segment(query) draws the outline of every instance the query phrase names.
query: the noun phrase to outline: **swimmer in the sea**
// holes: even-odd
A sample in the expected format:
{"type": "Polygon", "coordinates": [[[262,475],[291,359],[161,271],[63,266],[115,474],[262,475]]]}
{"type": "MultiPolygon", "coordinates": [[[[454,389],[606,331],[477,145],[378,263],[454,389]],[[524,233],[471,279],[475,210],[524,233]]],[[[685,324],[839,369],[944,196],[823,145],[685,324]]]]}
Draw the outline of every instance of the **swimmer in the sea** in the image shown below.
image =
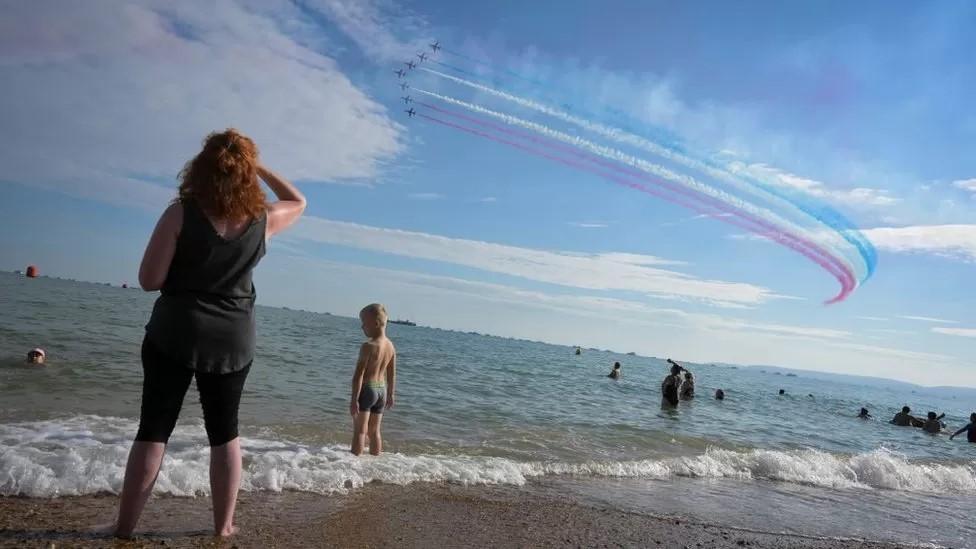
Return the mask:
{"type": "Polygon", "coordinates": [[[861,419],[872,419],[872,417],[869,412],[866,408],[862,407],[860,410],[859,414],[857,417],[861,419]]]}
{"type": "Polygon", "coordinates": [[[785,391],[784,389],[780,389],[778,393],[781,396],[785,396],[785,391]]]}
{"type": "Polygon", "coordinates": [[[908,406],[904,406],[900,412],[896,414],[890,422],[891,423],[897,426],[911,426],[919,421],[910,414],[911,410],[908,406]]]}
{"type": "Polygon", "coordinates": [[[715,393],[715,399],[718,400],[724,400],[725,394],[723,389],[717,389],[715,393]]]}
{"type": "Polygon", "coordinates": [[[693,374],[689,371],[685,370],[684,379],[681,386],[680,398],[683,400],[691,400],[694,398],[695,382],[693,374]]]}
{"type": "Polygon", "coordinates": [[[935,434],[939,434],[945,426],[940,420],[946,415],[944,414],[937,416],[935,412],[930,411],[927,415],[927,419],[922,426],[922,429],[928,433],[935,434]]]}
{"type": "Polygon", "coordinates": [[[26,360],[28,364],[38,365],[42,365],[45,363],[46,355],[45,350],[38,348],[34,348],[27,353],[26,360]]]}
{"type": "Polygon", "coordinates": [[[679,398],[682,382],[682,378],[680,374],[683,368],[677,363],[673,361],[670,358],[666,360],[672,365],[669,375],[663,380],[661,388],[662,392],[662,409],[671,408],[676,408],[679,402],[679,398]]]}
{"type": "Polygon", "coordinates": [[[950,435],[949,439],[952,440],[956,436],[964,432],[968,433],[967,434],[967,438],[968,442],[972,443],[976,443],[976,413],[972,413],[970,416],[970,423],[968,424],[951,435],[950,435]]]}
{"type": "Polygon", "coordinates": [[[621,365],[619,362],[615,362],[612,370],[607,376],[607,377],[615,380],[620,378],[621,374],[621,365]]]}

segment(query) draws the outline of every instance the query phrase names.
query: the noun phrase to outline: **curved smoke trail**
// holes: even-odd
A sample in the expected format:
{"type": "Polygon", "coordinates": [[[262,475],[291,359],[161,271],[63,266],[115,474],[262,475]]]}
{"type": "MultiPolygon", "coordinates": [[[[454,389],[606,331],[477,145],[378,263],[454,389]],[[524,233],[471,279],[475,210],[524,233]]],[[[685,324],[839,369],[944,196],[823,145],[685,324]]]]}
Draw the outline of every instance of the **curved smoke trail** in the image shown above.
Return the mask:
{"type": "MultiPolygon", "coordinates": [[[[533,131],[547,137],[585,150],[590,153],[627,165],[657,177],[668,180],[688,188],[700,195],[704,195],[758,218],[762,218],[774,226],[786,227],[788,233],[799,234],[810,234],[805,229],[781,217],[773,212],[742,200],[726,192],[703,183],[690,176],[674,172],[664,167],[633,156],[616,149],[598,144],[580,137],[567,134],[538,123],[529,121],[451,97],[421,89],[415,91],[438,99],[499,120],[509,125],[533,131]]],[[[840,293],[827,303],[831,303],[844,300],[857,286],[856,278],[850,265],[827,250],[810,242],[824,256],[827,263],[833,265],[836,269],[826,269],[841,282],[842,289],[840,293]]]]}
{"type": "MultiPolygon", "coordinates": [[[[806,248],[819,258],[816,262],[823,267],[842,284],[842,294],[845,289],[853,290],[855,283],[852,273],[825,249],[811,241],[787,232],[755,216],[749,215],[712,196],[703,196],[679,185],[671,184],[666,181],[650,178],[648,173],[632,170],[593,154],[584,152],[575,147],[557,140],[515,130],[494,124],[485,120],[469,116],[418,101],[418,105],[515,137],[528,140],[548,148],[567,153],[597,165],[631,177],[636,177],[666,188],[670,191],[687,197],[692,200],[706,203],[719,212],[734,215],[749,222],[762,230],[751,227],[746,229],[786,245],[809,258],[814,259],[809,254],[801,252],[796,246],[806,248]],[[774,233],[782,236],[773,238],[774,233]],[[794,243],[790,245],[787,240],[794,243]]],[[[714,214],[714,212],[703,212],[700,208],[691,207],[700,213],[714,214]]],[[[740,223],[731,223],[737,226],[742,227],[740,223]]],[[[430,93],[423,90],[418,90],[422,93],[430,93]]],[[[684,207],[690,207],[684,202],[684,207]]]]}
{"type": "Polygon", "coordinates": [[[855,247],[864,267],[864,273],[860,278],[861,283],[872,275],[876,264],[876,252],[870,242],[837,212],[829,212],[830,219],[825,218],[824,211],[812,208],[800,201],[791,200],[786,194],[766,183],[750,184],[741,180],[742,175],[731,173],[709,162],[696,159],[640,136],[579,117],[544,104],[478,83],[427,68],[420,67],[425,72],[492,95],[569,123],[618,142],[636,147],[696,170],[703,172],[740,190],[768,201],[777,202],[806,216],[831,229],[833,232],[822,234],[835,244],[848,245],[855,247]],[[844,241],[836,240],[836,234],[844,241]]]}
{"type": "MultiPolygon", "coordinates": [[[[454,123],[418,112],[417,117],[503,144],[533,155],[539,156],[574,168],[594,174],[623,186],[661,198],[706,215],[714,215],[713,210],[703,208],[697,204],[685,201],[614,174],[595,169],[591,166],[579,161],[558,156],[463,125],[454,123]]],[[[758,233],[803,255],[837,277],[840,282],[841,276],[834,273],[822,256],[810,251],[809,246],[816,250],[816,246],[778,230],[773,227],[758,220],[746,217],[741,220],[723,219],[724,222],[754,233],[758,233]],[[757,231],[756,226],[766,228],[769,232],[757,231]],[[797,241],[806,245],[798,245],[797,241]]],[[[826,303],[832,303],[842,300],[847,294],[843,292],[826,303]]]]}

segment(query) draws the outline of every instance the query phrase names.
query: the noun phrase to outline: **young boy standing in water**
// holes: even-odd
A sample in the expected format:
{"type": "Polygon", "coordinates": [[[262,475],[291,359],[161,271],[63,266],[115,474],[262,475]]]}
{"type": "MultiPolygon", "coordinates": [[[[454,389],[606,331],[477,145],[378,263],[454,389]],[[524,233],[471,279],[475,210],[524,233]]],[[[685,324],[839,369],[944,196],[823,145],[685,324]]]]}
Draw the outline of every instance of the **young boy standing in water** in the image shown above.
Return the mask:
{"type": "Polygon", "coordinates": [[[363,308],[360,313],[363,332],[369,338],[361,347],[352,382],[352,389],[349,409],[354,421],[354,430],[351,452],[357,456],[362,453],[365,443],[365,435],[369,436],[369,450],[372,455],[379,455],[383,449],[380,428],[383,410],[394,406],[396,353],[393,343],[386,337],[387,313],[383,304],[374,303],[363,308]]]}

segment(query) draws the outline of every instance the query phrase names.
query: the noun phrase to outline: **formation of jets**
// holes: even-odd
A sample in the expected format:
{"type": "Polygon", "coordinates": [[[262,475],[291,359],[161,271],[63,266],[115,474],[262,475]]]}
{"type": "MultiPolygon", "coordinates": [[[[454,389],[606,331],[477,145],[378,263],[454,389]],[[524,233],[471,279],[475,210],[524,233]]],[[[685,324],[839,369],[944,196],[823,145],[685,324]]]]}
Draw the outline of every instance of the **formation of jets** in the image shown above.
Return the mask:
{"type": "MultiPolygon", "coordinates": [[[[396,74],[397,78],[402,80],[408,73],[422,63],[426,62],[430,58],[426,52],[420,52],[415,55],[418,61],[409,60],[403,63],[407,67],[404,69],[402,68],[392,71],[396,74]]],[[[442,48],[439,41],[434,42],[427,45],[435,55],[442,48]]],[[[405,105],[414,101],[410,95],[406,95],[401,97],[405,105]]],[[[417,111],[411,107],[404,111],[409,117],[415,116],[417,111]]],[[[407,90],[410,86],[406,81],[401,81],[399,84],[401,91],[407,90]]]]}

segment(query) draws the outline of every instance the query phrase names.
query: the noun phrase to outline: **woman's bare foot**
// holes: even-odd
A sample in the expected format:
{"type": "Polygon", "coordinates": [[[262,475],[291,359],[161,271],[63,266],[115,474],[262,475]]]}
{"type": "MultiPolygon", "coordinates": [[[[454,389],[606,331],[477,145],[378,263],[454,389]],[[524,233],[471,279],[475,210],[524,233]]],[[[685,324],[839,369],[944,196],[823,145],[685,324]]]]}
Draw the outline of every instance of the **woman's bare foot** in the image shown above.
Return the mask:
{"type": "Polygon", "coordinates": [[[107,523],[94,526],[91,530],[91,533],[97,536],[114,537],[128,539],[132,537],[132,532],[120,532],[116,523],[107,523]]]}
{"type": "Polygon", "coordinates": [[[240,531],[236,525],[231,525],[229,528],[217,533],[217,535],[224,538],[229,537],[236,535],[240,531]]]}

